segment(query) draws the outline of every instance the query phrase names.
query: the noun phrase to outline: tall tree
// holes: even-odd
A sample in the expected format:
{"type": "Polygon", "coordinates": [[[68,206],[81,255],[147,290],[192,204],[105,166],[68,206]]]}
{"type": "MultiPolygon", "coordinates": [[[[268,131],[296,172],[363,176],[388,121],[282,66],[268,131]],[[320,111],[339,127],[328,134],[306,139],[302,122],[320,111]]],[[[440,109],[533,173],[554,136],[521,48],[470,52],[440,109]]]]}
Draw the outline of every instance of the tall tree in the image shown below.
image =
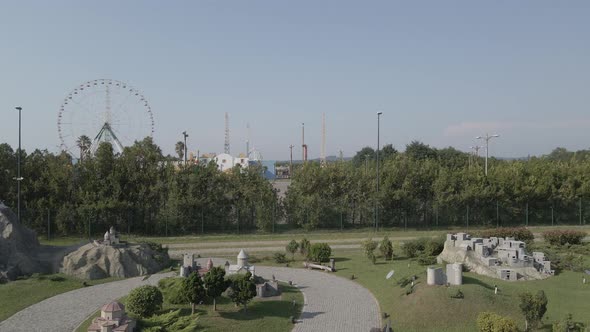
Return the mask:
{"type": "Polygon", "coordinates": [[[183,142],[182,141],[178,141],[175,146],[175,152],[177,153],[179,160],[183,161],[184,153],[185,146],[183,142]]]}
{"type": "Polygon", "coordinates": [[[225,278],[225,271],[222,267],[216,266],[209,270],[204,276],[204,285],[206,292],[206,296],[213,299],[214,311],[216,311],[216,298],[218,297],[229,287],[230,283],[225,278]]]}
{"type": "Polygon", "coordinates": [[[204,287],[203,281],[197,271],[191,273],[188,277],[183,280],[183,291],[188,301],[190,302],[192,311],[191,310],[191,314],[194,314],[196,304],[197,304],[204,300],[206,295],[206,291],[204,287]]]}

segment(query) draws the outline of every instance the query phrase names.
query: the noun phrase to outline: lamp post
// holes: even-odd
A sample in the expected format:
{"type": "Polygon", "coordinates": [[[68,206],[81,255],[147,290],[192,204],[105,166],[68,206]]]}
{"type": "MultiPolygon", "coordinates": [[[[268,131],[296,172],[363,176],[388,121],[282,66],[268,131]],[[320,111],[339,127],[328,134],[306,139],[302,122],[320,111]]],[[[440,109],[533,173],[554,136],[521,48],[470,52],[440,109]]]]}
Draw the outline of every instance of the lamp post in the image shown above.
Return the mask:
{"type": "Polygon", "coordinates": [[[184,143],[184,163],[186,167],[187,159],[187,149],[186,140],[189,135],[188,135],[186,131],[183,131],[184,143]]]}
{"type": "Polygon", "coordinates": [[[19,141],[18,145],[17,164],[17,176],[18,177],[14,178],[17,182],[17,219],[20,225],[21,219],[21,210],[20,205],[21,207],[20,196],[21,196],[20,191],[21,191],[20,187],[20,183],[23,179],[23,177],[21,177],[21,115],[22,107],[15,107],[16,110],[18,110],[19,116],[19,141]]]}
{"type": "Polygon", "coordinates": [[[493,138],[497,138],[500,136],[496,134],[492,135],[490,135],[486,133],[486,135],[484,136],[479,136],[475,138],[477,139],[481,139],[485,140],[486,146],[485,168],[485,176],[489,175],[488,174],[488,167],[489,147],[489,140],[493,138]]]}
{"type": "Polygon", "coordinates": [[[376,158],[377,162],[376,167],[376,189],[375,210],[376,211],[375,218],[375,230],[378,231],[379,213],[378,205],[379,189],[379,161],[380,139],[380,117],[382,114],[382,112],[378,112],[377,115],[378,124],[377,137],[377,149],[376,158]]]}

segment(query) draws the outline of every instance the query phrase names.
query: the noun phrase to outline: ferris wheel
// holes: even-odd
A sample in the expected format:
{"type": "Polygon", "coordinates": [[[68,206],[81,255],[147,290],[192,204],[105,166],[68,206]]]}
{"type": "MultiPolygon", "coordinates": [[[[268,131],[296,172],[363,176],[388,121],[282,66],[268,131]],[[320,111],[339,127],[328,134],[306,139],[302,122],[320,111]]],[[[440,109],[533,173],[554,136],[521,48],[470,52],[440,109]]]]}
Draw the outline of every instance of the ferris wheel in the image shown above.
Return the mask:
{"type": "Polygon", "coordinates": [[[142,93],[124,82],[108,79],[98,79],[81,84],[68,94],[62,104],[59,111],[57,125],[62,150],[67,151],[74,155],[82,149],[89,153],[94,154],[102,142],[111,143],[115,152],[122,153],[124,146],[131,145],[137,140],[141,140],[148,136],[153,137],[154,129],[154,122],[152,110],[142,93]],[[85,146],[83,141],[88,141],[85,146]]]}

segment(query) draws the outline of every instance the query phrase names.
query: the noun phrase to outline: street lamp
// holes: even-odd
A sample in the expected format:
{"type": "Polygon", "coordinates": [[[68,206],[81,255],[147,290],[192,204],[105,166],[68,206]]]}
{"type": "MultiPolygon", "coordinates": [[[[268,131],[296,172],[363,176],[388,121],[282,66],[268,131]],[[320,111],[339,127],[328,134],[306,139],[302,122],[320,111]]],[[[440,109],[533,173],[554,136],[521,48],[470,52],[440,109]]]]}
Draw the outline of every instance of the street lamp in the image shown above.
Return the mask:
{"type": "Polygon", "coordinates": [[[184,163],[186,167],[187,159],[187,151],[186,138],[189,136],[186,131],[183,131],[184,143],[184,163]]]}
{"type": "Polygon", "coordinates": [[[377,162],[376,169],[376,181],[377,179],[376,188],[376,195],[375,208],[376,212],[375,219],[375,228],[377,232],[378,230],[379,212],[378,206],[379,186],[379,161],[380,139],[380,117],[382,114],[382,112],[378,112],[377,115],[378,124],[377,139],[377,151],[376,158],[377,162]]]}
{"type": "Polygon", "coordinates": [[[500,136],[496,134],[492,135],[490,135],[486,133],[486,135],[484,136],[479,136],[475,138],[477,139],[481,139],[485,140],[486,146],[485,168],[485,176],[487,176],[488,172],[488,166],[489,146],[489,140],[493,138],[497,138],[500,136]]]}
{"type": "Polygon", "coordinates": [[[17,176],[18,177],[14,178],[17,182],[17,218],[19,225],[21,221],[20,194],[20,183],[23,179],[23,177],[21,177],[21,115],[22,107],[15,107],[16,111],[17,109],[19,113],[19,141],[17,159],[17,176]]]}

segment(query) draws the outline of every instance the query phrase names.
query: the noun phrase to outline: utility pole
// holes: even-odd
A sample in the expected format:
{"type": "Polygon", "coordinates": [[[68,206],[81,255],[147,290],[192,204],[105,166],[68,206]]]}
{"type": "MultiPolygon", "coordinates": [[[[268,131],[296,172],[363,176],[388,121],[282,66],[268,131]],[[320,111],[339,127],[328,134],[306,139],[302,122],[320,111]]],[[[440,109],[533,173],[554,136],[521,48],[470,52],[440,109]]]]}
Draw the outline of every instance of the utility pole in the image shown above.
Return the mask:
{"type": "Polygon", "coordinates": [[[490,135],[486,133],[486,135],[484,136],[479,136],[475,138],[485,140],[486,144],[486,148],[485,167],[485,175],[487,178],[488,172],[488,167],[489,147],[489,140],[493,138],[497,138],[500,136],[496,134],[492,135],[490,135]]]}
{"type": "Polygon", "coordinates": [[[22,107],[15,107],[19,114],[19,138],[17,160],[17,176],[15,179],[17,182],[17,218],[19,225],[21,222],[21,186],[20,184],[23,179],[21,176],[21,156],[22,152],[21,147],[21,115],[22,107]]]}
{"type": "Polygon", "coordinates": [[[289,172],[290,179],[293,175],[293,147],[295,146],[291,144],[289,147],[290,149],[290,174],[289,172]]]}
{"type": "Polygon", "coordinates": [[[376,212],[375,219],[375,231],[378,231],[379,215],[378,198],[379,200],[379,160],[380,138],[380,117],[382,114],[382,112],[378,112],[377,115],[378,122],[377,141],[377,152],[376,157],[377,155],[376,177],[376,189],[375,208],[376,212]]]}
{"type": "Polygon", "coordinates": [[[186,131],[183,131],[184,143],[184,163],[186,167],[187,161],[187,149],[186,140],[189,135],[188,135],[186,131]]]}
{"type": "Polygon", "coordinates": [[[303,122],[302,125],[302,162],[305,163],[306,163],[307,159],[307,146],[305,143],[305,127],[303,122]]]}

